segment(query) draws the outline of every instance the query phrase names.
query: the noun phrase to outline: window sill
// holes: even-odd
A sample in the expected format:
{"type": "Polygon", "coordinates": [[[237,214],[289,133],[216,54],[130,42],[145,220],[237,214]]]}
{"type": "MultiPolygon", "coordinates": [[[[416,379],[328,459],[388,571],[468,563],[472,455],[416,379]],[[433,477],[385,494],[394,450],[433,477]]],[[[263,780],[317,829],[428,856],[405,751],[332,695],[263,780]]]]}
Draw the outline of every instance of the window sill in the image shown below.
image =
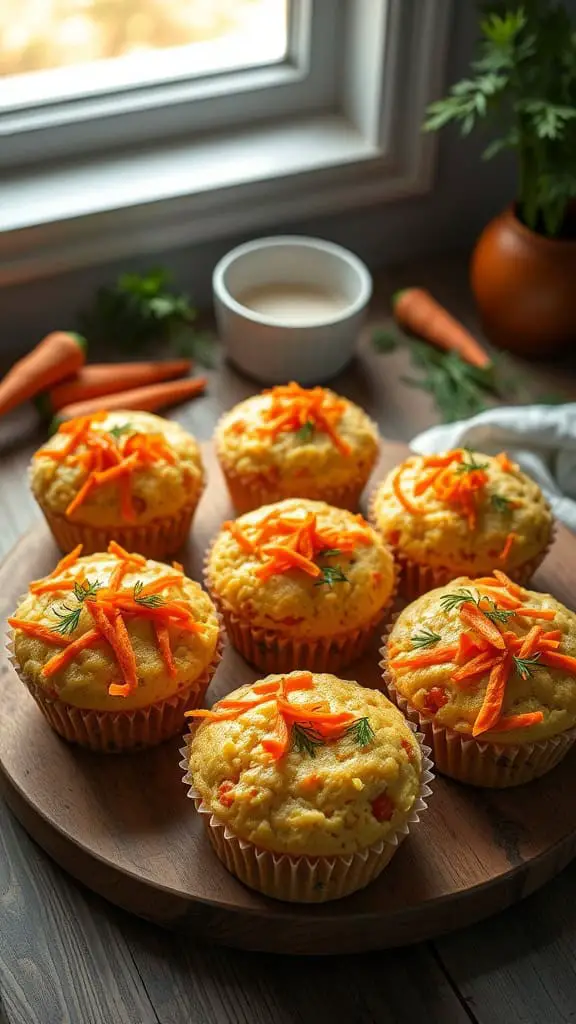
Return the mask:
{"type": "Polygon", "coordinates": [[[210,139],[190,145],[172,145],[161,150],[71,165],[48,171],[44,168],[4,183],[0,222],[0,285],[14,284],[81,266],[132,256],[137,252],[182,246],[304,216],[326,213],[343,207],[425,191],[429,178],[426,165],[396,172],[388,159],[343,116],[319,115],[291,123],[210,139]]]}
{"type": "Polygon", "coordinates": [[[4,172],[0,210],[0,285],[13,285],[82,267],[243,233],[274,228],[290,221],[426,192],[432,184],[435,140],[419,130],[426,106],[440,88],[449,29],[450,0],[425,4],[412,0],[355,0],[347,6],[346,47],[336,107],[321,103],[325,113],[301,113],[252,123],[249,129],[225,130],[221,127],[183,140],[135,146],[127,137],[124,151],[109,150],[105,157],[36,164],[33,169],[4,172]]]}

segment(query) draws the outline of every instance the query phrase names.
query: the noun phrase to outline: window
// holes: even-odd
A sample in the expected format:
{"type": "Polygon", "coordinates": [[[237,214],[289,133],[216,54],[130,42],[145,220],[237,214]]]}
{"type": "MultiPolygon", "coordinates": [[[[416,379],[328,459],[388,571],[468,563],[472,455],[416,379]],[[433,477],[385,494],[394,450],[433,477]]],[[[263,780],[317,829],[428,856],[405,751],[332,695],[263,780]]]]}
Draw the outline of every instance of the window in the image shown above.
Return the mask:
{"type": "Polygon", "coordinates": [[[4,33],[0,37],[0,283],[22,281],[59,270],[286,224],[294,219],[426,191],[432,181],[434,140],[419,130],[425,107],[442,89],[451,0],[0,0],[4,33]],[[55,17],[56,30],[48,30],[39,11],[55,17]],[[102,41],[112,23],[116,34],[114,45],[102,41]],[[6,4],[18,13],[6,19],[6,4]]]}
{"type": "Polygon", "coordinates": [[[289,0],[113,0],[3,0],[3,30],[0,36],[0,66],[2,103],[8,108],[18,108],[157,82],[271,64],[284,60],[288,50],[289,0]]]}

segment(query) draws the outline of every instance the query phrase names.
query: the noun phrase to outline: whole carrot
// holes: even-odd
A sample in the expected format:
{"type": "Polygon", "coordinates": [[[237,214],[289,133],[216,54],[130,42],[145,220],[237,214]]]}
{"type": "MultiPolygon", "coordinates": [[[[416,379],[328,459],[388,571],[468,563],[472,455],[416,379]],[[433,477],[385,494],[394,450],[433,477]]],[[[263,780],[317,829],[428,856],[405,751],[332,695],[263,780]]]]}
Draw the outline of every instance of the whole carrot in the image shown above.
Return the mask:
{"type": "Polygon", "coordinates": [[[67,405],[138,387],[182,377],[189,373],[192,366],[192,361],[184,358],[174,360],[119,363],[89,364],[82,367],[75,376],[58,384],[38,398],[37,403],[43,413],[51,415],[67,405]]]}
{"type": "Polygon", "coordinates": [[[411,287],[395,293],[392,298],[393,313],[396,321],[400,327],[445,351],[457,353],[461,359],[479,368],[486,368],[492,363],[488,354],[475,339],[426,289],[411,287]]]}
{"type": "Polygon", "coordinates": [[[59,423],[72,418],[92,415],[103,410],[107,411],[128,410],[153,412],[164,407],[190,399],[204,393],[207,379],[198,377],[149,385],[71,404],[60,409],[54,418],[53,424],[56,428],[59,423]]]}
{"type": "Polygon", "coordinates": [[[59,381],[76,373],[85,362],[86,342],[80,335],[69,332],[57,331],[48,335],[27,355],[18,361],[8,372],[0,383],[0,415],[9,411],[59,381]]]}

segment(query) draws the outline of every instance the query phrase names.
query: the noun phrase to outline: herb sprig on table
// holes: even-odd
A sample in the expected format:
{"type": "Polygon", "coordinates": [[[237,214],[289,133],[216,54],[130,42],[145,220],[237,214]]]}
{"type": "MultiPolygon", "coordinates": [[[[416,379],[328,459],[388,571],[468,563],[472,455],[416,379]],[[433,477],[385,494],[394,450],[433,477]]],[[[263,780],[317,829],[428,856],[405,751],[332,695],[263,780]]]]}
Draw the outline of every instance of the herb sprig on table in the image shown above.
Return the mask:
{"type": "Polygon", "coordinates": [[[499,353],[485,369],[474,366],[464,361],[454,352],[443,352],[397,328],[391,330],[377,329],[373,336],[373,345],[379,353],[386,355],[404,348],[408,350],[412,365],[419,376],[400,377],[404,383],[430,394],[442,422],[448,423],[468,418],[486,410],[489,406],[512,402],[552,404],[566,400],[559,396],[533,396],[526,381],[516,367],[511,367],[507,356],[499,353]]]}
{"type": "Polygon", "coordinates": [[[187,295],[174,290],[170,273],[164,268],[153,268],[141,274],[127,273],[120,275],[114,284],[101,287],[97,292],[90,307],[80,313],[79,318],[82,333],[92,341],[108,343],[136,353],[151,343],[165,342],[177,356],[194,359],[202,365],[209,367],[215,363],[211,335],[197,330],[194,325],[197,314],[187,295]]]}

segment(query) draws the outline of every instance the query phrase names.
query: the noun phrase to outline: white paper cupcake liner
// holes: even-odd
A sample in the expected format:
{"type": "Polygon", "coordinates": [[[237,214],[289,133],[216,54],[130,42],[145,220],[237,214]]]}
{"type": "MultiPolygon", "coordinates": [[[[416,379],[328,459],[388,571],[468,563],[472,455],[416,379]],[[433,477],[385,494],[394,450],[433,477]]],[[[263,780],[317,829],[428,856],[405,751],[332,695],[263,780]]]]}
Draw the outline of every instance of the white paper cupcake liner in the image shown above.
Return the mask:
{"type": "Polygon", "coordinates": [[[8,658],[18,677],[35,701],[38,707],[50,725],[62,738],[97,752],[106,753],[122,753],[155,746],[181,733],[185,720],[185,711],[201,706],[207,689],[222,658],[223,644],[223,634],[221,624],[213,659],[202,674],[184,690],[143,708],[129,710],[105,711],[79,708],[57,698],[51,697],[44,689],[21,670],[15,655],[13,631],[9,627],[5,647],[8,658]]]}
{"type": "Polygon", "coordinates": [[[526,586],[548,554],[555,541],[557,533],[557,523],[553,519],[549,542],[537,555],[515,567],[506,567],[505,563],[496,563],[491,570],[476,570],[472,567],[461,571],[445,566],[431,565],[411,559],[387,539],[377,521],[375,505],[379,487],[375,487],[370,496],[368,504],[368,520],[382,537],[392,550],[398,567],[399,577],[398,591],[400,596],[407,601],[412,601],[433,589],[444,586],[457,577],[463,575],[477,576],[488,575],[496,568],[501,569],[515,582],[522,586],[526,586]]]}
{"type": "Polygon", "coordinates": [[[342,898],[366,886],[383,871],[411,830],[418,825],[421,816],[428,806],[426,799],[432,794],[433,764],[429,757],[430,748],[423,744],[423,738],[412,723],[407,722],[420,743],[422,754],[422,769],[420,779],[420,790],[408,817],[384,839],[363,850],[352,854],[310,857],[276,853],[259,848],[252,843],[239,837],[204,804],[200,794],[195,788],[189,769],[189,746],[197,724],[192,726],[180,751],[182,758],[180,766],[184,772],[183,782],[188,788],[188,797],[193,800],[198,813],[202,815],[209,839],[218,857],[229,871],[246,885],[270,897],[287,902],[319,903],[342,898]]]}

